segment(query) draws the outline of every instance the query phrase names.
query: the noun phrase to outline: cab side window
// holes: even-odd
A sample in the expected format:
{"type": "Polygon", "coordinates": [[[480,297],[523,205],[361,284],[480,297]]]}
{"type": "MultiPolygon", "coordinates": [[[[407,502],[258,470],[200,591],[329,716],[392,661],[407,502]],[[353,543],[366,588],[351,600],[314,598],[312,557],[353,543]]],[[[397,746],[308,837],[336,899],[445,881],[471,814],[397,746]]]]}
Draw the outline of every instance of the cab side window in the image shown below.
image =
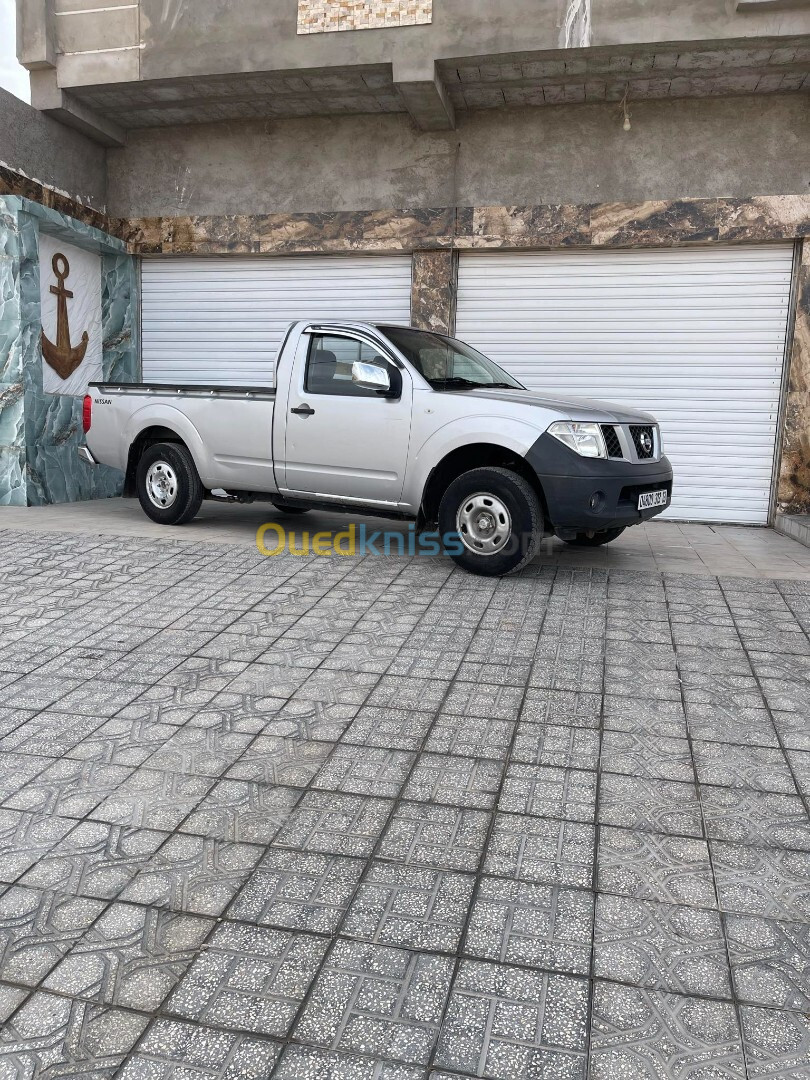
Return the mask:
{"type": "Polygon", "coordinates": [[[352,364],[357,361],[376,364],[387,369],[387,361],[367,344],[354,338],[332,335],[312,335],[305,373],[304,387],[307,394],[360,397],[377,397],[376,392],[357,386],[352,380],[352,364]]]}

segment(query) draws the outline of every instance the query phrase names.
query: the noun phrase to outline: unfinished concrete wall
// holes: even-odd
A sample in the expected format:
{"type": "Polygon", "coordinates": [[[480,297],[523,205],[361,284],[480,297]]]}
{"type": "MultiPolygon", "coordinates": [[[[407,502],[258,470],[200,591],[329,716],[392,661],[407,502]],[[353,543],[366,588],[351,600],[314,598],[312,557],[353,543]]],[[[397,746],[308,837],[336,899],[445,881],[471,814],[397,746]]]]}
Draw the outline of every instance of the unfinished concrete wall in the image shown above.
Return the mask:
{"type": "Polygon", "coordinates": [[[42,114],[0,87],[0,166],[23,175],[95,209],[103,210],[106,203],[106,169],[104,149],[79,133],[42,114]]]}
{"type": "Polygon", "coordinates": [[[112,214],[131,217],[206,214],[248,214],[479,205],[633,202],[648,200],[807,193],[810,183],[810,101],[804,94],[768,97],[648,102],[633,105],[631,132],[623,132],[620,111],[613,105],[580,105],[476,112],[461,117],[458,131],[419,133],[405,115],[366,116],[216,124],[130,132],[126,147],[109,151],[109,201],[112,214]]]}

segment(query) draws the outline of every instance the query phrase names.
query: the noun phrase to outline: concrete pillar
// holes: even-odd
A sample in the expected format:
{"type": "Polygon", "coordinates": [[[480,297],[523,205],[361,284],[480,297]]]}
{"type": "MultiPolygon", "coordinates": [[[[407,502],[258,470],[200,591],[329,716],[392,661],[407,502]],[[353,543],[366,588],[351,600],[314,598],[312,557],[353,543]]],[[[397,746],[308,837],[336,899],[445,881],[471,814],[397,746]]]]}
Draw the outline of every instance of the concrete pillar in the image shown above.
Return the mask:
{"type": "Polygon", "coordinates": [[[810,513],[810,240],[804,239],[796,293],[795,327],[792,344],[788,380],[783,439],[778,485],[778,509],[785,513],[810,513]]]}
{"type": "Polygon", "coordinates": [[[456,253],[450,250],[430,250],[413,252],[412,277],[411,321],[417,328],[452,334],[455,328],[455,319],[458,261],[456,253]]]}

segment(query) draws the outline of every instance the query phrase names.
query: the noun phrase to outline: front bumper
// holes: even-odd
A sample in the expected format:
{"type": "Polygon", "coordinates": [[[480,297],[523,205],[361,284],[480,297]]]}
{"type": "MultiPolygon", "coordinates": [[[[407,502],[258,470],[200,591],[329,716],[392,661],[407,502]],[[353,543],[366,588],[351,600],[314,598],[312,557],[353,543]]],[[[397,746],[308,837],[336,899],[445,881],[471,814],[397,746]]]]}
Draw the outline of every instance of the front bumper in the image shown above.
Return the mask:
{"type": "Polygon", "coordinates": [[[671,500],[673,474],[671,465],[665,456],[654,462],[583,458],[548,434],[544,433],[529,450],[525,458],[536,474],[545,496],[549,524],[555,532],[599,531],[638,524],[663,512],[671,500]],[[667,505],[641,511],[637,509],[639,493],[667,488],[668,494],[667,505]],[[591,500],[597,495],[597,507],[591,508],[591,500]]]}

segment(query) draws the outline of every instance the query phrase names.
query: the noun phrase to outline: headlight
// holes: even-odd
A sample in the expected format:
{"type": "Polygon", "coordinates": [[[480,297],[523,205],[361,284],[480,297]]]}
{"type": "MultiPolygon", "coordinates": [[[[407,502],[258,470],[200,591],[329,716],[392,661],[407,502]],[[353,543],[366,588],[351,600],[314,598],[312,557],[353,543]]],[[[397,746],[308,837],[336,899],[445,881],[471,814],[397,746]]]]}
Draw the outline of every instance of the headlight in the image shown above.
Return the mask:
{"type": "Polygon", "coordinates": [[[599,424],[567,421],[553,423],[548,430],[549,433],[581,456],[593,458],[606,458],[607,456],[603,435],[599,424]]]}

